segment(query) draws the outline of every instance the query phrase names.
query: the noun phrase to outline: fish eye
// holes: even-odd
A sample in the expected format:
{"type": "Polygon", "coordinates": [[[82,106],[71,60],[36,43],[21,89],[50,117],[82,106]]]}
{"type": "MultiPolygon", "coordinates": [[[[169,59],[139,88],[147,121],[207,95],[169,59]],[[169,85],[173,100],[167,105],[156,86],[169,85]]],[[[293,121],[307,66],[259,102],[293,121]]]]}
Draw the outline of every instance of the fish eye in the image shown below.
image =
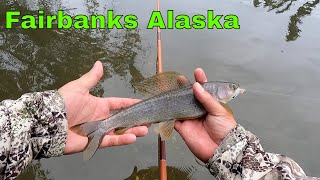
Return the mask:
{"type": "Polygon", "coordinates": [[[233,90],[234,90],[234,91],[238,88],[236,84],[232,83],[228,86],[233,90]]]}
{"type": "Polygon", "coordinates": [[[235,90],[239,87],[235,84],[232,84],[232,88],[235,90]]]}

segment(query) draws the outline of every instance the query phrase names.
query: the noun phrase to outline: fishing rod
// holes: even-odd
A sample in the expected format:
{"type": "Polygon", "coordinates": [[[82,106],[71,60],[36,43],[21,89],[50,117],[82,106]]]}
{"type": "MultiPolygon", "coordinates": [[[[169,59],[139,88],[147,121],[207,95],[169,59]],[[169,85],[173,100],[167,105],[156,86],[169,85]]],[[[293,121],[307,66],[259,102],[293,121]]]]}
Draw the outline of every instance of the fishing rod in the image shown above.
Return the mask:
{"type": "MultiPolygon", "coordinates": [[[[167,171],[166,158],[166,154],[165,141],[162,141],[160,135],[158,137],[158,158],[159,172],[160,180],[167,180],[167,171]]],[[[160,27],[157,27],[157,73],[161,73],[162,71],[162,56],[161,39],[161,34],[160,27]]],[[[157,0],[157,11],[160,11],[160,0],[157,0]]]]}

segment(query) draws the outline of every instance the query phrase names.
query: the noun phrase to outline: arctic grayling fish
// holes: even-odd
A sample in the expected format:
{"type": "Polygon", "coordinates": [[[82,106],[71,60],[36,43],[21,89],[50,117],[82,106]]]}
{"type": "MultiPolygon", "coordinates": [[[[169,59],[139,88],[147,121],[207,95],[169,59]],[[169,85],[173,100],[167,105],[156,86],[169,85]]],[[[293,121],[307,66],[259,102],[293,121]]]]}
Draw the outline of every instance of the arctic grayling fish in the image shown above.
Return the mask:
{"type": "MultiPolygon", "coordinates": [[[[150,97],[139,102],[125,109],[121,110],[104,120],[93,122],[84,123],[70,128],[75,132],[89,138],[89,142],[83,156],[84,160],[88,160],[93,156],[100,144],[103,138],[106,133],[117,128],[124,128],[122,131],[135,126],[148,124],[159,123],[159,131],[160,135],[163,140],[170,138],[174,128],[174,124],[175,120],[188,119],[194,119],[202,116],[206,114],[206,111],[200,103],[196,99],[193,94],[192,83],[184,76],[176,72],[165,72],[151,77],[143,81],[136,86],[135,87],[139,92],[150,97]]],[[[222,103],[226,103],[245,91],[237,84],[230,82],[210,81],[212,82],[202,83],[203,88],[210,93],[215,99],[222,103]]]]}

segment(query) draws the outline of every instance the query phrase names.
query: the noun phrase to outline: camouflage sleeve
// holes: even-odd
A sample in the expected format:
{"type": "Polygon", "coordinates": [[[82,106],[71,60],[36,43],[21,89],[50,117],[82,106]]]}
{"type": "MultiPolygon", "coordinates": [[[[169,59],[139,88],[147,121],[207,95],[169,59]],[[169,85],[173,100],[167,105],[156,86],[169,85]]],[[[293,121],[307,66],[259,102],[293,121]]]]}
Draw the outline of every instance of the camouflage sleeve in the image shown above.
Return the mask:
{"type": "Polygon", "coordinates": [[[241,125],[237,125],[227,136],[220,145],[213,156],[209,160],[206,165],[212,175],[213,175],[218,179],[320,179],[320,178],[311,177],[307,177],[302,169],[295,161],[283,155],[276,154],[265,152],[259,142],[258,138],[250,132],[245,130],[241,125]]]}
{"type": "Polygon", "coordinates": [[[56,91],[47,91],[43,92],[39,92],[26,94],[15,100],[5,100],[0,103],[0,179],[15,179],[21,172],[33,159],[46,158],[54,156],[59,156],[63,154],[67,132],[67,127],[66,112],[63,99],[56,91]]]}

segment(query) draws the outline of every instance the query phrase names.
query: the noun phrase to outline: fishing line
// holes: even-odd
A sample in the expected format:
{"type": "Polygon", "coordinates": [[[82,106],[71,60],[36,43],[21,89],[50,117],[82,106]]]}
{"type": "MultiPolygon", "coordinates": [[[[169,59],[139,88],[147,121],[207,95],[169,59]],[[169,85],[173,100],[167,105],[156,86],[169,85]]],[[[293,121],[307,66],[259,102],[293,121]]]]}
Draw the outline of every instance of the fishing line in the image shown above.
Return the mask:
{"type": "Polygon", "coordinates": [[[316,101],[320,102],[320,98],[315,98],[307,97],[292,95],[287,94],[275,93],[262,91],[252,90],[247,90],[247,88],[245,92],[259,93],[263,94],[272,95],[286,97],[293,97],[298,99],[312,101],[316,101]]]}

